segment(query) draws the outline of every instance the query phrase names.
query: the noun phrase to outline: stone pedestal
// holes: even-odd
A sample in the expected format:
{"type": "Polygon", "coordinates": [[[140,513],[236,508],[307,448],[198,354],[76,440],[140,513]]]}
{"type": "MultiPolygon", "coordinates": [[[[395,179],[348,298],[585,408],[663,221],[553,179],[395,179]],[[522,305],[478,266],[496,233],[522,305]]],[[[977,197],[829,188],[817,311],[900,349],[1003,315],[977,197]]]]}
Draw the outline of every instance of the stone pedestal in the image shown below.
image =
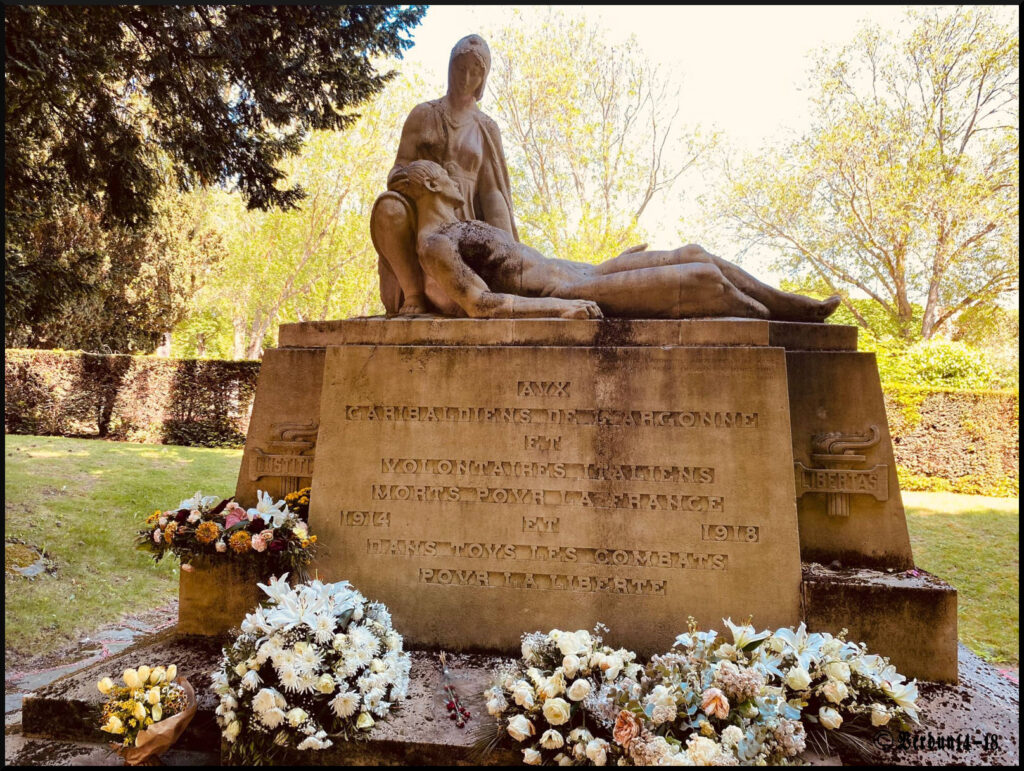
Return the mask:
{"type": "Polygon", "coordinates": [[[179,588],[179,616],[177,632],[183,635],[222,636],[240,624],[247,614],[253,611],[266,596],[256,585],[260,582],[267,582],[268,575],[250,566],[243,566],[226,560],[220,563],[208,566],[195,565],[192,571],[180,571],[179,588]]]}
{"type": "MultiPolygon", "coordinates": [[[[369,597],[387,602],[409,642],[459,649],[514,650],[523,631],[609,624],[613,641],[645,653],[666,649],[692,614],[702,626],[718,627],[728,616],[768,627],[812,621],[821,628],[854,628],[858,601],[848,591],[834,609],[816,585],[801,584],[800,561],[851,570],[904,571],[913,564],[874,355],[857,352],[855,328],[739,319],[583,320],[363,319],[281,326],[280,347],[265,354],[236,496],[247,507],[259,488],[278,496],[312,480],[310,526],[320,537],[319,575],[328,580],[347,578],[369,597]]],[[[878,653],[901,657],[908,672],[936,654],[913,630],[914,612],[893,617],[910,634],[900,639],[876,634],[878,653]]],[[[931,608],[934,598],[902,584],[878,601],[882,609],[909,596],[909,607],[931,608]]],[[[945,594],[930,617],[955,630],[955,608],[945,594]]],[[[956,659],[947,634],[938,645],[956,659]]],[[[936,677],[951,680],[949,667],[938,667],[936,677]]]]}

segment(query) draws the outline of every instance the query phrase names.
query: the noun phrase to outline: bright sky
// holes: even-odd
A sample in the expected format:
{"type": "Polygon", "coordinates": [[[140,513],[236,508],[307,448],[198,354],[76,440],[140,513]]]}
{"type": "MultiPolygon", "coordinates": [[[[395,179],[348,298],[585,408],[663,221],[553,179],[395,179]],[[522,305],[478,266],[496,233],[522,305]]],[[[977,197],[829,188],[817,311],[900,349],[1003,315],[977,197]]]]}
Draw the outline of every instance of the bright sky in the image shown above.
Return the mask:
{"type": "MultiPolygon", "coordinates": [[[[875,21],[886,28],[898,27],[904,7],[862,6],[640,6],[598,5],[594,6],[557,6],[565,15],[585,17],[603,26],[611,43],[623,43],[633,34],[650,62],[660,64],[681,76],[682,122],[721,130],[732,145],[751,150],[788,130],[801,130],[806,124],[806,95],[800,90],[806,76],[809,53],[823,46],[847,43],[861,20],[875,21]]],[[[437,93],[424,94],[425,100],[445,93],[449,52],[456,41],[465,35],[499,28],[510,20],[514,6],[439,6],[431,6],[421,24],[412,31],[414,45],[403,58],[423,69],[437,93]]],[[[652,235],[652,248],[669,248],[678,237],[688,240],[707,240],[698,233],[676,233],[680,212],[680,201],[674,196],[653,202],[644,216],[644,224],[652,235]]],[[[768,280],[778,280],[768,267],[772,255],[751,253],[739,261],[768,280]]],[[[734,258],[739,247],[716,238],[704,246],[723,256],[734,258]]],[[[689,179],[682,214],[692,214],[694,203],[700,181],[689,179]]],[[[520,6],[523,15],[546,13],[545,6],[520,6]]],[[[486,94],[480,108],[493,115],[492,98],[486,94]]]]}
{"type": "MultiPolygon", "coordinates": [[[[650,62],[672,69],[683,83],[678,98],[684,107],[680,114],[684,123],[719,129],[732,147],[751,150],[807,127],[807,95],[803,90],[812,52],[850,42],[863,21],[874,22],[887,31],[901,30],[906,6],[855,5],[837,6],[695,6],[594,5],[557,7],[565,15],[580,16],[601,23],[612,43],[625,42],[632,33],[650,62]]],[[[510,20],[514,6],[440,6],[431,6],[422,23],[411,32],[414,43],[404,59],[423,68],[436,93],[424,94],[425,100],[445,93],[448,56],[454,43],[466,34],[500,28],[510,20]]],[[[682,205],[674,195],[651,203],[642,223],[652,236],[651,248],[670,248],[676,239],[710,241],[702,245],[726,258],[736,259],[740,247],[719,236],[694,232],[690,226],[700,185],[715,185],[716,180],[702,180],[691,174],[686,177],[686,196],[682,205]],[[687,232],[677,232],[680,214],[684,214],[687,232]]],[[[770,282],[779,278],[768,269],[774,254],[752,252],[737,260],[770,282]]],[[[524,16],[546,14],[546,6],[520,6],[524,16]]],[[[480,107],[493,116],[493,97],[486,93],[480,107]]],[[[1018,14],[1016,7],[1006,6],[1007,14],[1018,14]]]]}
{"type": "MultiPolygon", "coordinates": [[[[846,43],[861,20],[870,20],[889,28],[897,27],[904,7],[866,6],[690,6],[596,5],[592,6],[557,6],[564,14],[592,19],[604,26],[612,43],[623,42],[633,33],[648,58],[680,72],[684,86],[680,94],[688,120],[717,125],[734,141],[752,148],[784,126],[802,128],[806,99],[799,89],[805,76],[808,52],[822,46],[846,43]]],[[[442,6],[431,6],[422,22],[413,32],[414,45],[404,58],[435,72],[438,88],[443,88],[449,52],[456,41],[464,35],[502,26],[510,17],[513,6],[442,6]]],[[[545,6],[519,7],[524,14],[544,14],[545,6]]],[[[488,112],[486,95],[481,107],[488,112]]]]}

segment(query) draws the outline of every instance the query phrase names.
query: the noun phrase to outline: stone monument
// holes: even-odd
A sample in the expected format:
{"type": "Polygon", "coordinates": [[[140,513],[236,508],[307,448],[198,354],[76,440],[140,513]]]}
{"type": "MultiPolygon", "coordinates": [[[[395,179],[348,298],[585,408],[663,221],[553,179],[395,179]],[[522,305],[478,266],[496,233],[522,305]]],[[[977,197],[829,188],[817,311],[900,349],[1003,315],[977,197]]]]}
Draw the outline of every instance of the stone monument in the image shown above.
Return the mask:
{"type": "Polygon", "coordinates": [[[513,651],[527,630],[608,625],[615,643],[648,653],[665,650],[693,615],[703,627],[751,617],[758,627],[799,624],[836,633],[845,627],[912,677],[956,681],[956,594],[950,587],[915,572],[874,355],[857,351],[855,328],[822,324],[839,299],[820,301],[779,291],[696,245],[660,252],[637,247],[595,266],[546,257],[517,240],[499,131],[476,106],[491,62],[485,42],[470,35],[453,48],[447,96],[417,106],[407,119],[388,190],[375,204],[370,231],[380,257],[382,299],[391,316],[281,326],[279,346],[264,355],[236,497],[246,506],[260,488],[278,496],[311,483],[310,524],[322,547],[316,567],[324,580],[347,579],[391,608],[396,624],[411,643],[460,650],[513,651]]]}

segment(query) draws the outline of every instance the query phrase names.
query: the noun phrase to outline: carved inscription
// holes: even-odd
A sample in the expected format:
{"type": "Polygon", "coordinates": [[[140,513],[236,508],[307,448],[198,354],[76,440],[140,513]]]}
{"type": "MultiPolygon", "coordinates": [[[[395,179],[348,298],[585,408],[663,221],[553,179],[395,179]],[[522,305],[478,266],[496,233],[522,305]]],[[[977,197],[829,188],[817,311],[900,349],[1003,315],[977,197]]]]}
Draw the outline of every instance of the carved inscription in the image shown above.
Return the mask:
{"type": "Polygon", "coordinates": [[[517,381],[517,395],[522,397],[537,396],[549,396],[567,398],[570,396],[570,390],[571,382],[567,381],[545,381],[517,381]]]}
{"type": "Polygon", "coordinates": [[[535,461],[453,458],[402,458],[388,457],[381,459],[381,472],[387,474],[416,474],[450,476],[486,476],[522,478],[529,477],[575,480],[647,481],[689,484],[712,484],[715,480],[715,468],[702,466],[611,464],[586,463],[579,461],[535,461]]]}
{"type": "Polygon", "coordinates": [[[559,523],[560,519],[558,517],[538,516],[526,516],[522,518],[522,532],[555,533],[559,533],[559,523]]]}
{"type": "Polygon", "coordinates": [[[795,464],[797,475],[797,497],[809,492],[840,493],[862,493],[871,495],[880,501],[888,500],[888,465],[877,465],[870,469],[809,469],[797,460],[795,464]]]}
{"type": "Polygon", "coordinates": [[[382,527],[386,528],[390,527],[391,521],[391,513],[379,511],[360,511],[344,510],[340,512],[340,521],[342,525],[353,527],[382,527]]]}
{"type": "Polygon", "coordinates": [[[746,429],[757,428],[759,417],[758,412],[686,410],[662,410],[656,411],[597,409],[555,409],[521,408],[506,406],[474,406],[384,405],[365,404],[345,406],[345,419],[349,421],[391,421],[436,423],[443,422],[469,422],[493,424],[548,424],[585,426],[592,425],[613,425],[637,428],[647,427],[670,428],[715,428],[746,429]]]}
{"type": "Polygon", "coordinates": [[[525,628],[590,628],[596,620],[612,618],[623,639],[655,651],[670,643],[681,609],[704,622],[752,615],[769,625],[799,623],[800,569],[785,351],[746,345],[717,349],[680,345],[669,343],[584,346],[339,345],[327,349],[322,403],[329,428],[329,469],[320,464],[318,481],[332,509],[313,512],[341,517],[325,524],[325,573],[352,581],[386,602],[414,639],[432,645],[470,644],[498,648],[517,645],[525,628]]]}
{"type": "Polygon", "coordinates": [[[287,477],[312,477],[313,471],[314,457],[310,456],[268,454],[257,448],[253,450],[251,479],[255,481],[264,476],[287,477]]]}
{"type": "Polygon", "coordinates": [[[631,567],[703,570],[724,570],[728,568],[728,555],[720,553],[679,552],[668,550],[619,549],[575,546],[548,546],[532,544],[454,542],[430,540],[398,539],[373,539],[366,540],[366,553],[375,556],[398,557],[444,557],[458,559],[473,559],[519,561],[524,560],[631,567]]]}
{"type": "Polygon", "coordinates": [[[759,526],[732,525],[705,523],[701,525],[702,541],[730,541],[742,543],[757,543],[760,539],[760,530],[759,526]]]}
{"type": "Polygon", "coordinates": [[[562,505],[599,509],[623,509],[657,511],[724,512],[724,501],[721,496],[647,492],[613,492],[528,488],[384,484],[373,483],[371,487],[371,500],[435,502],[463,502],[497,504],[562,505]]]}
{"type": "Polygon", "coordinates": [[[581,592],[598,592],[639,595],[665,595],[667,584],[665,580],[608,577],[559,573],[555,574],[524,572],[506,572],[475,570],[456,570],[444,568],[419,568],[418,579],[421,583],[452,586],[581,592]]]}

